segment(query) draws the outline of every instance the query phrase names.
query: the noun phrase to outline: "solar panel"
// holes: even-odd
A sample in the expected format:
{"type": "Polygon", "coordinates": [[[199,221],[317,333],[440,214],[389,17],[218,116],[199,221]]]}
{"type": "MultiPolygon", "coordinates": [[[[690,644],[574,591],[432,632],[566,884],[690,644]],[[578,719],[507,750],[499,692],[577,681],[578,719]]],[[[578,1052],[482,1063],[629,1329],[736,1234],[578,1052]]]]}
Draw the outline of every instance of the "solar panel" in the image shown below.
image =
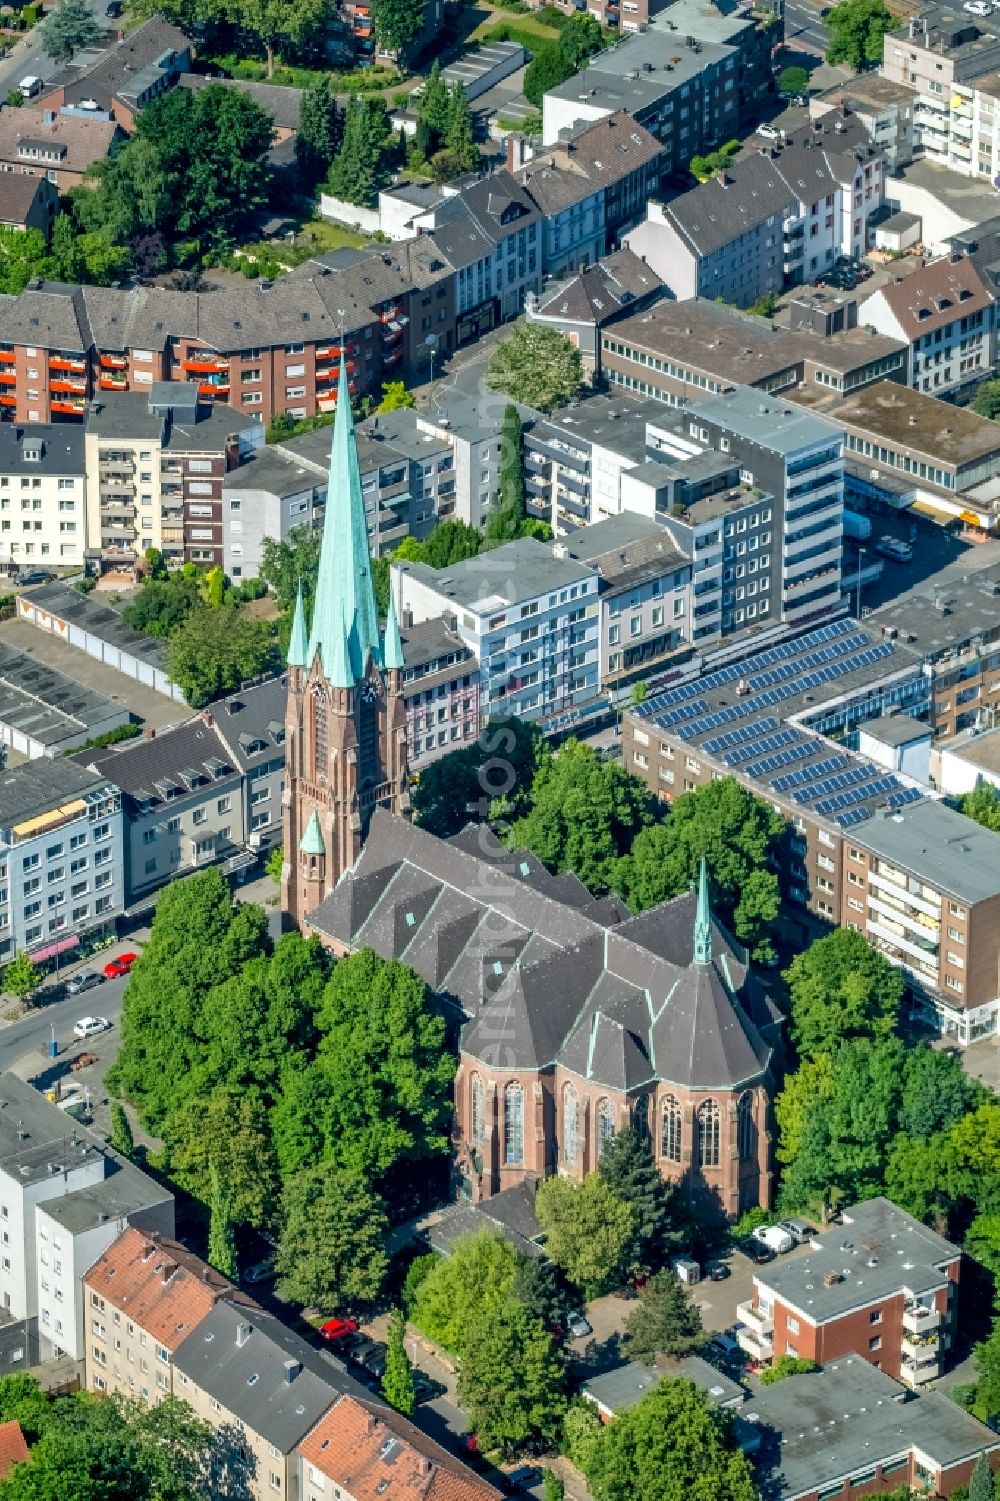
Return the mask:
{"type": "Polygon", "coordinates": [[[867,810],[863,808],[855,808],[836,814],[836,821],[841,828],[848,829],[866,821],[870,816],[867,810]]]}
{"type": "Polygon", "coordinates": [[[814,805],[814,811],[821,815],[835,812],[841,808],[877,797],[894,789],[898,785],[894,776],[886,776],[841,792],[814,805]]]}
{"type": "Polygon", "coordinates": [[[749,741],[778,728],[778,721],[770,715],[761,720],[728,732],[705,742],[703,748],[707,754],[719,754],[733,747],[749,741]]]}
{"type": "Polygon", "coordinates": [[[925,796],[924,792],[920,789],[912,787],[906,787],[890,796],[888,800],[888,806],[893,809],[900,808],[921,799],[925,796]]]}
{"type": "Polygon", "coordinates": [[[789,765],[811,753],[812,748],[808,743],[791,744],[772,755],[767,756],[762,762],[758,762],[744,768],[744,773],[751,778],[767,778],[784,766],[789,765]]]}
{"type": "Polygon", "coordinates": [[[752,744],[745,745],[726,757],[727,764],[736,765],[753,762],[762,756],[803,739],[799,731],[791,727],[786,727],[762,738],[755,738],[752,744]]]}

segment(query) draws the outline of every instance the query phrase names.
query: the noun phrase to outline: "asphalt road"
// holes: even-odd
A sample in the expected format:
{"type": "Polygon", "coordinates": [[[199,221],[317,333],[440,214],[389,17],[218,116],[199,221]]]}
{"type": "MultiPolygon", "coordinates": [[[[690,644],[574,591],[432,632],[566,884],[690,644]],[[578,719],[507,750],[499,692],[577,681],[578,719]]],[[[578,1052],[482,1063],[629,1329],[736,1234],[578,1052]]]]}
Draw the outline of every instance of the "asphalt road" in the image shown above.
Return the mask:
{"type": "MultiPolygon", "coordinates": [[[[37,26],[14,45],[12,56],[0,61],[0,99],[5,98],[7,93],[18,85],[19,81],[26,76],[33,75],[46,82],[60,69],[60,65],[42,52],[37,40],[38,32],[37,26]]],[[[105,15],[107,0],[87,0],[87,5],[103,29],[113,29],[116,23],[108,21],[105,15]]]]}
{"type": "MultiPolygon", "coordinates": [[[[79,996],[45,1002],[46,989],[41,992],[39,1005],[25,1018],[0,1030],[0,1071],[7,1070],[30,1054],[37,1058],[40,1072],[48,1061],[51,1032],[54,1025],[59,1054],[82,1046],[73,1036],[73,1027],[80,1018],[90,1015],[104,1016],[116,1024],[111,1033],[104,1033],[104,1052],[112,1038],[116,1040],[127,978],[107,981],[79,996]]],[[[104,953],[99,956],[101,964],[108,961],[104,953]]],[[[91,967],[100,968],[96,962],[91,967]]]]}
{"type": "Polygon", "coordinates": [[[800,49],[825,55],[826,48],[829,44],[830,30],[820,18],[821,5],[811,5],[802,0],[797,3],[787,4],[785,10],[785,46],[793,50],[800,49]]]}

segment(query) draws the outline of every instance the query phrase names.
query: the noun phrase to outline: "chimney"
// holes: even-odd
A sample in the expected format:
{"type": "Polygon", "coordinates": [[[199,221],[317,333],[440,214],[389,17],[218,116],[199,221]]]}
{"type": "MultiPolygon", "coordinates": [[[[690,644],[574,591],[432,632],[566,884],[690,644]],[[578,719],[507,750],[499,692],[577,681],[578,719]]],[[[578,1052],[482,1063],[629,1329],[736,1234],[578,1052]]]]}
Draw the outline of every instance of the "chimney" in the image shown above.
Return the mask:
{"type": "Polygon", "coordinates": [[[284,1381],[286,1385],[291,1385],[302,1370],[302,1366],[301,1362],[294,1359],[288,1359],[283,1363],[284,1381]]]}
{"type": "Polygon", "coordinates": [[[207,727],[211,727],[214,723],[214,717],[212,713],[206,710],[202,715],[203,722],[207,727]]]}
{"type": "Polygon", "coordinates": [[[252,1332],[252,1326],[246,1322],[240,1322],[237,1327],[236,1334],[236,1342],[237,1348],[242,1348],[248,1341],[252,1332]]]}
{"type": "Polygon", "coordinates": [[[152,741],[156,735],[156,731],[154,727],[146,725],[143,729],[143,739],[147,741],[152,741]]]}
{"type": "Polygon", "coordinates": [[[168,1261],[163,1264],[163,1270],[162,1281],[163,1285],[167,1285],[172,1277],[177,1271],[177,1264],[173,1262],[168,1261]]]}

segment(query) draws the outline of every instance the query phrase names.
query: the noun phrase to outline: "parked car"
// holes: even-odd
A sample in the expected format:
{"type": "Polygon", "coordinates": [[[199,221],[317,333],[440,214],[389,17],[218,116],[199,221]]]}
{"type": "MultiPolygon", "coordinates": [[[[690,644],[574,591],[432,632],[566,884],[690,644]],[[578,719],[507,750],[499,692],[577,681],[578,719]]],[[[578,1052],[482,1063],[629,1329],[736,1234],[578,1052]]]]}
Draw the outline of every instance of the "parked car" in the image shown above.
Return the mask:
{"type": "Polygon", "coordinates": [[[740,1348],[737,1340],[731,1333],[723,1332],[713,1336],[709,1342],[709,1346],[712,1351],[727,1358],[731,1358],[738,1354],[740,1348]]]}
{"type": "Polygon", "coordinates": [[[437,1381],[419,1369],[414,1369],[413,1374],[413,1383],[414,1399],[417,1404],[425,1403],[445,1394],[447,1389],[443,1384],[437,1381]]]}
{"type": "Polygon", "coordinates": [[[527,1490],[542,1482],[542,1472],[537,1466],[527,1465],[522,1465],[507,1473],[506,1478],[507,1484],[517,1490],[527,1490]]]}
{"type": "Polygon", "coordinates": [[[250,1284],[256,1284],[276,1279],[277,1273],[272,1264],[268,1259],[250,1266],[244,1271],[243,1280],[250,1284]]]}
{"type": "Polygon", "coordinates": [[[76,973],[66,981],[66,993],[73,996],[83,993],[89,989],[104,983],[104,975],[94,970],[84,970],[76,973]]]}
{"type": "Polygon", "coordinates": [[[779,1254],[792,1250],[795,1243],[793,1236],[776,1224],[768,1226],[761,1225],[755,1228],[753,1232],[754,1238],[779,1254]]]}
{"type": "Polygon", "coordinates": [[[18,82],[18,89],[24,98],[29,98],[41,92],[43,85],[41,79],[34,75],[27,75],[18,82]]]}
{"type": "Polygon", "coordinates": [[[592,1328],[587,1320],[581,1312],[574,1310],[566,1312],[566,1327],[571,1338],[581,1338],[592,1333],[592,1328]]]}
{"type": "Polygon", "coordinates": [[[136,952],[127,952],[108,962],[103,968],[103,973],[106,978],[111,979],[120,978],[128,975],[139,956],[136,952]]]}
{"type": "Polygon", "coordinates": [[[380,1342],[372,1342],[371,1348],[363,1353],[360,1357],[355,1353],[355,1358],[362,1367],[373,1375],[381,1379],[385,1372],[387,1357],[387,1348],[385,1344],[380,1342]]]}
{"type": "Polygon", "coordinates": [[[813,1238],[817,1233],[815,1227],[800,1219],[784,1219],[778,1222],[779,1227],[791,1235],[797,1244],[804,1244],[813,1238]]]}
{"type": "Polygon", "coordinates": [[[79,1020],[74,1027],[74,1037],[81,1040],[85,1040],[101,1033],[111,1028],[112,1023],[106,1018],[98,1016],[88,1016],[79,1020]]]}
{"type": "Polygon", "coordinates": [[[874,551],[880,555],[897,562],[909,562],[912,558],[912,549],[909,544],[898,540],[886,534],[878,540],[874,547],[874,551]]]}
{"type": "MultiPolygon", "coordinates": [[[[17,575],[15,582],[20,585],[35,585],[51,581],[55,577],[51,571],[43,569],[35,569],[26,571],[17,575]]],[[[22,92],[27,81],[23,79],[21,87],[22,92]]],[[[38,83],[40,89],[40,80],[33,80],[38,83]]]]}
{"type": "Polygon", "coordinates": [[[122,0],[110,0],[105,9],[105,16],[110,19],[116,19],[121,16],[124,8],[122,0]]]}
{"type": "Polygon", "coordinates": [[[730,1267],[724,1263],[720,1262],[709,1262],[706,1268],[706,1273],[710,1281],[721,1281],[730,1277],[731,1273],[730,1267]]]}
{"type": "Polygon", "coordinates": [[[776,1253],[773,1248],[754,1238],[750,1238],[744,1243],[742,1248],[747,1256],[757,1265],[764,1265],[776,1259],[776,1253]]]}
{"type": "Polygon", "coordinates": [[[323,1339],[330,1342],[338,1342],[359,1331],[357,1321],[352,1319],[331,1318],[321,1325],[318,1332],[323,1339]]]}
{"type": "Polygon", "coordinates": [[[756,134],[767,140],[776,140],[780,138],[780,133],[778,129],[772,125],[767,123],[763,123],[757,127],[756,134]]]}

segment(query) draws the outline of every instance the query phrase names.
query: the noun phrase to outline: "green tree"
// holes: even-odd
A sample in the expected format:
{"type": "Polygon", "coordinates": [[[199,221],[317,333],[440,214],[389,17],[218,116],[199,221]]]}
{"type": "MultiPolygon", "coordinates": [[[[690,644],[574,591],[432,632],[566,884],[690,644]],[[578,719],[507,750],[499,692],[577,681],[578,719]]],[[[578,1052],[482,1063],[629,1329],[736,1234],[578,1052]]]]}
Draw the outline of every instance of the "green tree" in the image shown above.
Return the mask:
{"type": "Polygon", "coordinates": [[[900,1129],[912,1136],[925,1139],[956,1124],[985,1096],[983,1088],[965,1072],[960,1054],[920,1045],[908,1051],[905,1059],[902,1098],[899,1120],[900,1129]]]}
{"type": "Polygon", "coordinates": [[[421,94],[419,108],[419,125],[423,126],[426,133],[422,146],[427,160],[444,145],[448,124],[449,112],[449,95],[447,86],[442,79],[439,60],[435,58],[421,94]]]}
{"type": "Polygon", "coordinates": [[[961,796],[958,801],[960,811],[981,825],[995,832],[1000,832],[1000,792],[992,784],[981,782],[974,790],[961,796]]]}
{"type": "Polygon", "coordinates": [[[308,626],[311,616],[317,579],[322,538],[322,530],[301,526],[292,529],[282,541],[265,536],[262,547],[259,573],[275,597],[279,610],[286,612],[293,610],[298,588],[301,582],[308,626]]]}
{"type": "Polygon", "coordinates": [[[601,760],[591,746],[570,739],[563,745],[557,758],[542,759],[532,781],[529,812],[512,824],[507,842],[513,847],[526,844],[553,872],[572,871],[586,886],[599,891],[611,886],[621,857],[651,819],[648,794],[643,784],[615,762],[601,760]]]}
{"type": "Polygon", "coordinates": [[[412,797],[414,817],[423,828],[443,839],[455,835],[470,821],[485,822],[493,802],[503,798],[507,817],[518,817],[529,809],[532,782],[540,761],[551,756],[534,724],[511,718],[489,720],[475,743],[435,760],[423,770],[412,797]]]}
{"type": "Polygon", "coordinates": [[[619,1200],[630,1205],[634,1215],[634,1235],[626,1257],[629,1270],[648,1273],[661,1267],[674,1248],[676,1241],[672,1209],[673,1189],[660,1174],[648,1139],[640,1137],[633,1129],[619,1131],[603,1148],[598,1169],[601,1177],[619,1200]]]}
{"type": "Polygon", "coordinates": [[[306,184],[314,185],[325,178],[338,151],[342,139],[343,120],[330,77],[326,75],[319,75],[310,84],[303,95],[298,129],[295,140],[296,162],[300,173],[306,184]]]}
{"type": "Polygon", "coordinates": [[[491,541],[505,542],[521,536],[526,518],[526,501],[522,444],[522,424],[516,405],[510,401],[505,408],[500,434],[499,488],[496,503],[486,520],[485,535],[491,541]]]}
{"type": "Polygon", "coordinates": [[[525,96],[537,109],[541,109],[545,94],[567,80],[575,70],[564,55],[557,42],[545,42],[534,49],[534,56],[525,71],[523,89],[525,96]]]}
{"type": "Polygon", "coordinates": [[[518,1255],[513,1246],[498,1233],[484,1230],[457,1238],[448,1257],[438,1259],[416,1288],[411,1315],[412,1321],[427,1337],[447,1350],[464,1358],[466,1338],[477,1319],[493,1320],[508,1299],[518,1273],[518,1255]]]}
{"type": "Polygon", "coordinates": [[[995,1494],[994,1479],[987,1455],[985,1451],[980,1453],[977,1459],[970,1478],[968,1497],[968,1501],[994,1501],[995,1494]]]}
{"type": "Polygon", "coordinates": [[[43,976],[39,968],[24,951],[19,951],[3,971],[3,989],[23,1002],[27,1003],[42,984],[43,976]]]}
{"type": "Polygon", "coordinates": [[[550,412],[568,403],[581,387],[583,372],[580,351],[557,331],[539,324],[517,323],[507,338],[495,348],[486,370],[485,379],[487,385],[543,412],[550,412]]]}
{"type": "Polygon", "coordinates": [[[195,1096],[176,1108],[163,1126],[165,1146],[158,1160],[164,1171],[186,1190],[208,1205],[212,1203],[215,1174],[225,1183],[228,1215],[234,1225],[248,1224],[261,1229],[274,1221],[277,1195],[276,1169],[271,1143],[266,1099],[259,1089],[219,1086],[205,1097],[195,1096]]]}
{"type": "Polygon", "coordinates": [[[33,229],[23,231],[7,226],[0,226],[0,294],[15,296],[19,294],[33,277],[46,274],[46,239],[39,230],[33,229]]]}
{"type": "Polygon", "coordinates": [[[387,185],[391,174],[385,158],[389,123],[384,100],[356,97],[349,101],[345,116],[342,143],[331,167],[328,179],[330,191],[341,200],[361,206],[372,206],[376,201],[379,189],[387,185]]]}
{"type": "Polygon", "coordinates": [[[464,1342],[464,1353],[458,1379],[458,1396],[484,1449],[498,1449],[506,1456],[530,1444],[552,1445],[557,1439],[566,1405],[564,1360],[550,1333],[522,1306],[510,1300],[488,1317],[484,1309],[476,1313],[464,1342]]]}
{"type": "Polygon", "coordinates": [[[328,8],[327,0],[236,0],[230,13],[240,24],[259,38],[265,49],[268,79],[273,76],[276,50],[282,40],[300,43],[320,33],[327,18],[328,8]]]}
{"type": "Polygon", "coordinates": [[[806,1358],[787,1355],[778,1356],[771,1366],[762,1372],[760,1378],[763,1385],[772,1385],[792,1375],[814,1373],[818,1368],[816,1363],[806,1358]]]}
{"type": "Polygon", "coordinates": [[[589,60],[603,49],[605,45],[599,22],[592,16],[587,14],[578,14],[571,17],[561,29],[558,44],[560,52],[573,71],[579,71],[589,60]]]}
{"type": "Polygon", "coordinates": [[[0,1422],[18,1421],[27,1441],[30,1447],[52,1425],[55,1409],[41,1389],[36,1379],[26,1374],[0,1376],[0,1422]]]}
{"type": "Polygon", "coordinates": [[[482,535],[475,529],[458,519],[449,518],[437,523],[427,538],[420,542],[411,537],[405,539],[394,555],[394,559],[419,561],[434,569],[443,569],[477,555],[482,545],[482,535]]]}
{"type": "Polygon", "coordinates": [[[1000,415],[1000,380],[986,380],[981,383],[977,389],[974,397],[970,403],[970,408],[978,414],[995,421],[1000,415]]]}
{"type": "Polygon", "coordinates": [[[796,1160],[802,1148],[808,1121],[813,1109],[833,1090],[833,1064],[828,1055],[819,1055],[812,1059],[802,1062],[797,1070],[787,1075],[782,1088],[776,1097],[774,1106],[778,1132],[776,1154],[778,1161],[786,1166],[796,1160]]]}
{"type": "Polygon", "coordinates": [[[470,171],[476,167],[480,159],[480,154],[475,142],[472,116],[465,89],[460,83],[456,83],[450,93],[445,138],[446,148],[459,164],[461,171],[470,171]]]}
{"type": "Polygon", "coordinates": [[[412,392],[408,390],[402,380],[381,383],[383,396],[375,410],[379,413],[387,413],[401,409],[411,409],[415,407],[415,398],[412,392]]]}
{"type": "Polygon", "coordinates": [[[381,52],[395,54],[403,53],[416,40],[423,28],[425,11],[425,0],[374,0],[373,15],[375,34],[381,52]]]}
{"type": "Polygon", "coordinates": [[[406,1319],[401,1310],[397,1309],[390,1314],[387,1333],[386,1364],[382,1382],[382,1393],[386,1400],[393,1408],[407,1416],[412,1413],[415,1403],[415,1395],[412,1367],[405,1348],[406,1319]]]}
{"type": "Polygon", "coordinates": [[[1000,1412],[1000,1319],[994,1318],[990,1335],[986,1340],[976,1344],[974,1348],[974,1361],[978,1374],[974,1411],[983,1421],[988,1421],[1000,1412]]]}
{"type": "Polygon", "coordinates": [[[789,1029],[801,1057],[810,1058],[822,1053],[833,1054],[843,1041],[854,1038],[881,1039],[892,1035],[896,1027],[904,986],[901,973],[854,929],[842,928],[813,943],[806,951],[797,955],[784,975],[789,987],[791,1025],[789,1029]]]}
{"type": "Polygon", "coordinates": [[[664,1378],[638,1405],[620,1414],[600,1432],[586,1477],[596,1501],[754,1501],[755,1489],[749,1463],[733,1437],[731,1416],[710,1406],[709,1399],[688,1380],[664,1378]]]}
{"type": "Polygon", "coordinates": [[[883,58],[883,36],[898,25],[882,0],[843,0],[824,17],[831,34],[831,39],[826,54],[827,64],[847,62],[857,74],[883,58]]]}
{"type": "Polygon", "coordinates": [[[633,911],[641,911],[692,888],[701,860],[705,857],[717,914],[751,950],[753,956],[764,961],[774,954],[769,933],[779,914],[780,896],[779,884],[771,868],[785,824],[771,807],[729,776],[682,795],[674,802],[667,817],[638,833],[630,849],[612,874],[611,883],[626,899],[633,911]]]}
{"type": "Polygon", "coordinates": [[[38,31],[38,40],[44,52],[61,66],[69,63],[75,53],[91,45],[100,38],[101,30],[92,11],[88,8],[84,0],[62,0],[61,4],[47,14],[38,31]]]}
{"type": "Polygon", "coordinates": [[[591,1173],[581,1181],[561,1176],[550,1177],[540,1184],[536,1196],[536,1215],[546,1234],[546,1252],[574,1285],[590,1298],[617,1284],[622,1272],[624,1260],[635,1233],[636,1216],[631,1205],[620,1200],[598,1173],[591,1173]]]}
{"type": "Polygon", "coordinates": [[[277,663],[276,645],[269,623],[248,615],[235,605],[224,605],[219,610],[204,604],[192,610],[171,637],[167,652],[167,670],[191,707],[199,708],[231,691],[250,679],[269,672],[277,663]]]}
{"type": "Polygon", "coordinates": [[[688,1290],[671,1270],[662,1270],[651,1277],[641,1290],[638,1305],[629,1313],[625,1326],[627,1356],[652,1364],[659,1353],[676,1357],[688,1354],[702,1342],[704,1335],[700,1310],[688,1290]]]}
{"type": "Polygon", "coordinates": [[[214,609],[220,608],[224,601],[226,589],[226,578],[221,566],[212,566],[203,576],[201,580],[201,598],[214,609]]]}
{"type": "Polygon", "coordinates": [[[267,873],[276,885],[280,886],[284,862],[284,852],[283,847],[279,845],[274,848],[267,857],[266,864],[267,873]]]}
{"type": "Polygon", "coordinates": [[[228,1199],[218,1168],[214,1163],[211,1172],[211,1192],[208,1261],[220,1273],[231,1280],[236,1280],[238,1267],[234,1234],[228,1199]]]}
{"type": "Polygon", "coordinates": [[[111,1147],[125,1157],[131,1158],[134,1151],[134,1142],[133,1135],[126,1111],[121,1103],[115,1099],[110,1102],[109,1119],[109,1134],[111,1147]]]}
{"type": "Polygon", "coordinates": [[[552,1469],[546,1468],[543,1471],[543,1483],[544,1501],[564,1501],[565,1493],[565,1483],[552,1469]]]}
{"type": "Polygon", "coordinates": [[[283,1222],[276,1261],[281,1296],[328,1314],[374,1300],[381,1290],[388,1267],[386,1248],[387,1222],[381,1201],[361,1179],[349,1172],[326,1166],[304,1169],[287,1183],[283,1197],[283,1222]]]}
{"type": "Polygon", "coordinates": [[[140,592],[122,609],[122,619],[134,630],[165,639],[171,637],[199,602],[198,582],[176,574],[168,580],[147,579],[140,592]]]}
{"type": "Polygon", "coordinates": [[[805,93],[809,86],[809,74],[806,68],[795,65],[784,67],[778,76],[777,85],[779,93],[787,95],[797,95],[805,93]]]}
{"type": "Polygon", "coordinates": [[[746,310],[749,314],[770,320],[775,317],[780,305],[778,294],[771,292],[767,292],[753,302],[749,304],[746,310]]]}

